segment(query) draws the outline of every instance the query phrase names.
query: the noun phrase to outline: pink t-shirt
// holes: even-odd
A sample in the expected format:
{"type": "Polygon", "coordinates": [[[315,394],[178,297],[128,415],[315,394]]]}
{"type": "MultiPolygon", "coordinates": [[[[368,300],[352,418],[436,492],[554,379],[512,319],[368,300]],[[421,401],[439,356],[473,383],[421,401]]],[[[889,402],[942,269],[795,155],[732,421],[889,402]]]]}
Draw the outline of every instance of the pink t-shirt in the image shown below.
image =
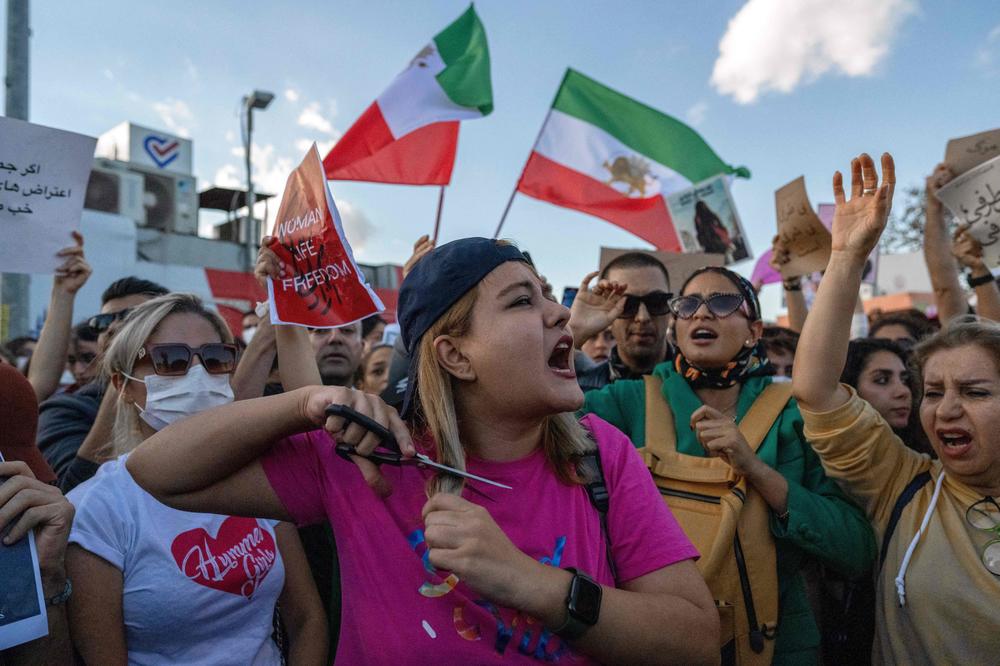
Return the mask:
{"type": "MultiPolygon", "coordinates": [[[[300,526],[329,520],[336,538],[343,596],[341,628],[336,662],[346,664],[422,663],[457,664],[536,660],[587,663],[586,657],[574,654],[568,644],[516,610],[494,605],[451,575],[440,576],[426,560],[421,511],[426,501],[426,481],[433,472],[413,466],[381,467],[394,492],[382,500],[366,484],[356,467],[333,453],[333,442],[323,430],[292,436],[276,444],[262,461],[267,478],[292,517],[300,526]]],[[[500,463],[469,459],[468,471],[514,487],[511,491],[469,481],[492,501],[466,488],[462,497],[485,508],[518,549],[547,565],[578,568],[605,586],[614,586],[598,515],[583,487],[562,484],[550,469],[540,449],[522,460],[500,463]]],[[[608,528],[619,584],[698,555],[658,493],[644,464],[625,435],[593,414],[581,419],[597,441],[610,498],[608,528]]]]}

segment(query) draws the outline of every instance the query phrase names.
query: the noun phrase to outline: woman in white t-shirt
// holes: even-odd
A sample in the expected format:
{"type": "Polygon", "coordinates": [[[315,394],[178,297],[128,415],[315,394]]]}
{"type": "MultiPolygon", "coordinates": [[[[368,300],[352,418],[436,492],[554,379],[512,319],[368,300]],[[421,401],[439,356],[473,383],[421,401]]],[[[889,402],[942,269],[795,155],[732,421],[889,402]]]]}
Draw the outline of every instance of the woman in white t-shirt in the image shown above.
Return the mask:
{"type": "Polygon", "coordinates": [[[297,533],[291,525],[272,520],[179,511],[160,503],[136,484],[124,463],[129,452],[145,439],[172,422],[233,400],[230,378],[238,356],[231,334],[219,315],[206,309],[196,295],[171,294],[144,303],[131,313],[108,347],[103,368],[118,396],[113,442],[119,457],[102,466],[95,477],[68,494],[77,511],[67,555],[67,568],[75,589],[69,605],[73,642],[86,663],[281,664],[281,651],[272,636],[275,605],[280,604],[292,663],[323,663],[327,654],[326,621],[297,533]]]}

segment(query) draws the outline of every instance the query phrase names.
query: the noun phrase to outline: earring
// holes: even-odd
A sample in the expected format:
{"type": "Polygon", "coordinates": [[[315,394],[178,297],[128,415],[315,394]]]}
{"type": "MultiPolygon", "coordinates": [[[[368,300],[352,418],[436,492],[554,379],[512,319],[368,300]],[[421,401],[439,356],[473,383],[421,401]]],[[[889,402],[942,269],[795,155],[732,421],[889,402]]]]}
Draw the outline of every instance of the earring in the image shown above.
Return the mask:
{"type": "Polygon", "coordinates": [[[754,345],[752,337],[751,339],[747,339],[745,342],[745,346],[750,347],[754,345]]]}

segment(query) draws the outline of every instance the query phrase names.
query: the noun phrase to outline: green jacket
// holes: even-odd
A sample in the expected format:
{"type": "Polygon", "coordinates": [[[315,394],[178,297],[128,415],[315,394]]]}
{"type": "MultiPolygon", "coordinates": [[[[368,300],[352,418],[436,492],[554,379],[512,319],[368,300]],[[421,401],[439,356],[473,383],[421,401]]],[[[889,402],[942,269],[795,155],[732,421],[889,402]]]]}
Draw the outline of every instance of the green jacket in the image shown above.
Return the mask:
{"type": "MultiPolygon", "coordinates": [[[[798,664],[817,663],[820,637],[799,572],[808,557],[813,557],[848,578],[859,578],[870,571],[877,555],[874,535],[863,512],[844,495],[836,484],[825,475],[820,461],[803,436],[803,420],[793,398],[775,422],[758,451],[758,456],[788,481],[788,518],[784,524],[772,514],[770,526],[776,543],[777,569],[779,584],[779,622],[774,664],[798,664]]],[[[593,413],[619,428],[640,448],[645,445],[645,386],[642,380],[619,380],[599,390],[586,393],[582,413],[593,413]]],[[[692,413],[703,404],[686,381],[666,362],[656,367],[652,373],[663,380],[663,395],[672,410],[678,428],[676,449],[683,454],[704,457],[704,451],[688,424],[692,413]]],[[[737,407],[737,418],[742,419],[756,398],[770,382],[770,378],[757,377],[747,380],[740,391],[737,407]]]]}

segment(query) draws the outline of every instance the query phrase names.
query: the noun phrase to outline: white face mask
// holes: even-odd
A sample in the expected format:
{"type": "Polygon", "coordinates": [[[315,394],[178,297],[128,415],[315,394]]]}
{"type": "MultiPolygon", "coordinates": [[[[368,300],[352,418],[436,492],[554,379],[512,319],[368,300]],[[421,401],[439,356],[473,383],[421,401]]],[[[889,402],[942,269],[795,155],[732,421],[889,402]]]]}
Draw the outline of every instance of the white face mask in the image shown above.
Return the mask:
{"type": "Polygon", "coordinates": [[[141,417],[150,427],[158,431],[174,422],[191,415],[230,403],[235,399],[229,382],[230,374],[209,374],[200,363],[191,366],[184,376],[163,376],[151,374],[144,379],[139,379],[123,373],[127,378],[146,384],[147,392],[145,408],[136,405],[141,417]]]}
{"type": "Polygon", "coordinates": [[[249,344],[256,332],[258,326],[251,326],[243,329],[243,339],[245,343],[249,344]]]}

